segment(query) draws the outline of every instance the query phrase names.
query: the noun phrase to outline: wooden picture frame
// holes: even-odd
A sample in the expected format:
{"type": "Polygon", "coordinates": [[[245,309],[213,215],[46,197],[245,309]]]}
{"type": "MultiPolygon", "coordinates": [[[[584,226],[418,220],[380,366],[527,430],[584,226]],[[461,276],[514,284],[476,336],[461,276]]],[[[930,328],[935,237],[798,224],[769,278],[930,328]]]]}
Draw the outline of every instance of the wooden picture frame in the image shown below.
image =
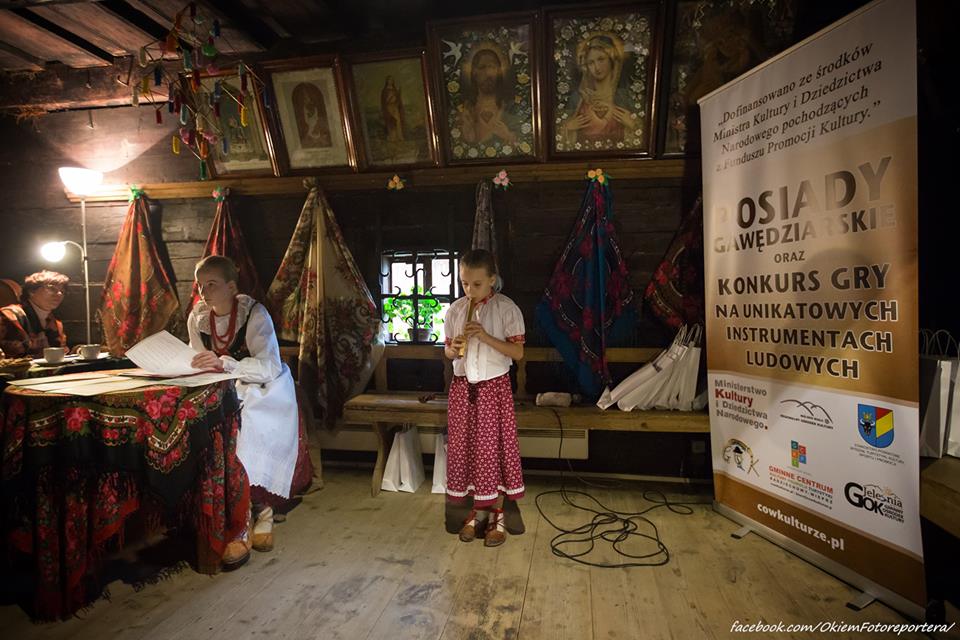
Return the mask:
{"type": "Polygon", "coordinates": [[[261,86],[251,74],[247,79],[247,93],[243,94],[241,80],[237,68],[223,69],[216,73],[200,72],[200,91],[193,91],[190,77],[181,76],[181,84],[198,118],[205,121],[203,127],[209,132],[210,128],[206,118],[217,120],[216,125],[219,130],[216,140],[208,144],[207,165],[210,178],[228,177],[255,177],[280,175],[274,143],[265,113],[261,86]],[[219,84],[219,118],[212,107],[206,106],[212,104],[211,95],[216,93],[219,84]],[[242,126],[239,101],[242,95],[246,110],[247,126],[242,126]],[[224,135],[227,139],[226,151],[223,142],[224,135]]]}
{"type": "Polygon", "coordinates": [[[350,125],[347,116],[347,103],[339,55],[322,55],[302,58],[263,62],[259,67],[263,75],[271,105],[270,114],[275,136],[278,161],[281,173],[285,175],[313,175],[319,170],[352,171],[357,167],[350,125]]]}
{"type": "Polygon", "coordinates": [[[648,0],[643,2],[590,5],[584,8],[547,8],[544,12],[546,42],[544,59],[546,122],[548,156],[552,159],[593,156],[614,157],[651,157],[656,149],[656,101],[662,45],[661,26],[664,10],[662,0],[648,0]]]}
{"type": "Polygon", "coordinates": [[[437,126],[443,160],[450,165],[466,165],[480,163],[505,164],[543,160],[540,106],[540,27],[539,12],[534,11],[430,22],[428,26],[429,64],[431,68],[437,108],[437,126]]]}
{"type": "Polygon", "coordinates": [[[359,169],[391,170],[395,167],[412,168],[435,167],[439,165],[439,149],[434,117],[434,105],[425,49],[418,48],[381,53],[361,54],[346,57],[344,67],[344,83],[347,89],[356,158],[359,169]]]}
{"type": "Polygon", "coordinates": [[[698,156],[700,152],[700,137],[698,99],[794,43],[795,0],[774,0],[773,4],[743,5],[731,6],[721,0],[679,0],[669,3],[665,24],[664,69],[658,121],[658,154],[661,158],[698,156]]]}

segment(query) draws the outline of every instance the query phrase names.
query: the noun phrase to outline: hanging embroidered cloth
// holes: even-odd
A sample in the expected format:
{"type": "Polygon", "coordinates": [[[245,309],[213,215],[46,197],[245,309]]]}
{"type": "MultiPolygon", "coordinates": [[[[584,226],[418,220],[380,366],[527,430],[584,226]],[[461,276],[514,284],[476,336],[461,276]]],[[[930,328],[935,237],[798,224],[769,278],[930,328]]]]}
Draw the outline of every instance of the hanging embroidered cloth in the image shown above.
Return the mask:
{"type": "Polygon", "coordinates": [[[143,191],[134,187],[131,191],[131,200],[105,280],[100,310],[103,338],[113,356],[121,356],[132,346],[144,338],[165,329],[175,333],[180,325],[179,301],[173,281],[163,264],[149,224],[149,210],[143,191]]]}
{"type": "Polygon", "coordinates": [[[491,195],[491,188],[488,180],[482,179],[478,184],[476,192],[476,207],[473,234],[471,244],[471,249],[483,249],[489,251],[493,256],[498,268],[498,273],[494,286],[494,290],[500,292],[503,287],[503,281],[499,271],[499,257],[497,249],[496,235],[491,195]]]}
{"type": "Polygon", "coordinates": [[[344,402],[365,388],[383,352],[383,337],[377,308],[346,244],[327,200],[313,178],[304,183],[309,192],[289,246],[267,295],[268,306],[272,311],[278,335],[281,339],[299,342],[299,383],[316,405],[317,415],[328,427],[341,415],[344,402]]]}
{"type": "Polygon", "coordinates": [[[497,247],[491,197],[491,188],[488,180],[483,179],[478,184],[476,192],[476,209],[471,249],[484,249],[490,251],[496,258],[497,254],[497,247]]]}
{"type": "MultiPolygon", "coordinates": [[[[233,218],[229,204],[229,189],[218,188],[213,193],[217,208],[212,227],[202,255],[203,259],[213,254],[232,258],[238,269],[238,292],[246,294],[257,300],[264,300],[264,293],[240,226],[233,218]]],[[[198,284],[194,282],[190,301],[187,310],[186,316],[199,299],[198,284]]]]}
{"type": "Polygon", "coordinates": [[[703,232],[702,198],[698,197],[691,211],[683,221],[665,255],[646,287],[644,297],[656,316],[671,328],[678,328],[684,324],[704,323],[703,232]]]}
{"type": "Polygon", "coordinates": [[[593,178],[587,187],[574,228],[556,264],[543,298],[536,311],[538,322],[575,376],[584,395],[597,397],[610,380],[605,350],[628,336],[634,325],[636,315],[627,270],[614,230],[612,199],[608,177],[602,179],[593,178]]]}

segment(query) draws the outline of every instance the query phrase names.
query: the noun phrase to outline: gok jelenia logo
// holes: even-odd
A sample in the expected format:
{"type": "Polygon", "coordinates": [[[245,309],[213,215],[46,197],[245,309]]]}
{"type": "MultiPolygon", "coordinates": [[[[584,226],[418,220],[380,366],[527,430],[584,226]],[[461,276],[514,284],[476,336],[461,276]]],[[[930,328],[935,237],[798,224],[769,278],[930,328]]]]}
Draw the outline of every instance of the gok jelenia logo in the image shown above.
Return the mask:
{"type": "Polygon", "coordinates": [[[874,448],[886,448],[894,442],[894,414],[892,409],[885,408],[862,404],[858,404],[858,430],[863,440],[874,448]]]}

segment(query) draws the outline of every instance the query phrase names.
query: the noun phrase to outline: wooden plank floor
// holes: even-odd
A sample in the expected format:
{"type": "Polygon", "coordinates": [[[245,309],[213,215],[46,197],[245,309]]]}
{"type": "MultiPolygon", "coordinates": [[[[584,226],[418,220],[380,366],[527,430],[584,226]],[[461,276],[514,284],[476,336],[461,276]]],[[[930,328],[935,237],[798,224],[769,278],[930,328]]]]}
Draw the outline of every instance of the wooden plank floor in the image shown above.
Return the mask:
{"type": "MultiPolygon", "coordinates": [[[[899,623],[905,618],[879,603],[857,613],[844,606],[855,590],[755,535],[736,541],[730,535],[738,526],[704,506],[694,506],[692,516],[657,508],[649,516],[672,556],[667,566],[626,569],[601,569],[578,564],[552,556],[549,543],[556,532],[535,510],[533,495],[560,486],[556,479],[529,478],[528,497],[521,503],[528,531],[497,549],[484,548],[481,541],[465,544],[443,530],[443,496],[431,495],[426,483],[417,494],[369,494],[369,472],[327,468],[325,489],[310,495],[276,528],[277,542],[274,552],[254,555],[247,567],[211,578],[187,569],[156,583],[134,588],[130,577],[110,583],[111,596],[63,623],[32,624],[19,606],[0,606],[0,627],[3,638],[160,640],[166,638],[239,640],[243,638],[450,639],[688,639],[728,637],[733,622],[815,623],[823,620],[899,623]]],[[[648,507],[641,494],[649,486],[623,482],[618,487],[588,488],[569,480],[568,488],[587,489],[610,508],[633,512],[648,507]]],[[[549,517],[562,527],[581,524],[590,518],[562,504],[559,495],[544,499],[549,517]]],[[[709,500],[702,490],[666,486],[674,500],[709,500]]],[[[630,542],[624,549],[634,554],[654,551],[650,543],[630,542]]],[[[609,562],[618,560],[609,550],[601,550],[592,559],[609,562]]]]}

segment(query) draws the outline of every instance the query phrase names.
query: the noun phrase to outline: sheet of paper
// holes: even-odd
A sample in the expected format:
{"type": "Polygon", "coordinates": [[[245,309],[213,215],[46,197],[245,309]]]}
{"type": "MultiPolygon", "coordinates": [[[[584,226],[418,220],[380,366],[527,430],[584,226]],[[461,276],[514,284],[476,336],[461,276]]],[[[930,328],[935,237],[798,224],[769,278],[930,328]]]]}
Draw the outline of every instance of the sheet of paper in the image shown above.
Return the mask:
{"type": "Polygon", "coordinates": [[[209,372],[194,375],[175,378],[165,378],[154,383],[160,384],[182,386],[190,387],[207,385],[225,380],[235,379],[239,376],[233,373],[219,372],[209,372]]]}
{"type": "Polygon", "coordinates": [[[166,331],[161,331],[146,338],[127,350],[126,356],[139,367],[149,372],[169,376],[182,376],[201,372],[203,370],[194,368],[189,364],[197,352],[166,331]]]}
{"type": "Polygon", "coordinates": [[[44,386],[53,383],[62,382],[68,380],[80,380],[109,377],[110,374],[102,372],[87,372],[83,373],[67,374],[56,376],[22,379],[10,381],[8,384],[20,387],[29,387],[44,386]]]}
{"type": "MultiPolygon", "coordinates": [[[[37,385],[33,385],[27,388],[33,391],[37,391],[55,393],[68,393],[72,390],[90,385],[100,384],[113,381],[130,379],[113,376],[104,376],[106,377],[82,379],[72,379],[49,382],[37,385]]],[[[156,381],[143,379],[144,383],[156,384],[156,381]]]]}
{"type": "Polygon", "coordinates": [[[127,391],[156,384],[155,381],[143,379],[136,379],[114,377],[104,380],[90,381],[86,384],[78,383],[74,385],[66,385],[55,391],[57,393],[82,396],[94,396],[112,392],[127,391]]]}

